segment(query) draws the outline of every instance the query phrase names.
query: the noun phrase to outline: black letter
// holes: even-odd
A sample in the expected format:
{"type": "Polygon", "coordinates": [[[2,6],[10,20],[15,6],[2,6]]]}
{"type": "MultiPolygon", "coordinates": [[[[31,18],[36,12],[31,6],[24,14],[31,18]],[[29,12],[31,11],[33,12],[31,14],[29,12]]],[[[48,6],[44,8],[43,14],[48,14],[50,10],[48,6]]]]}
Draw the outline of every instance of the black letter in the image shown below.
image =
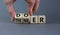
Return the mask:
{"type": "Polygon", "coordinates": [[[45,18],[41,17],[40,18],[40,22],[44,22],[43,19],[45,18]]]}

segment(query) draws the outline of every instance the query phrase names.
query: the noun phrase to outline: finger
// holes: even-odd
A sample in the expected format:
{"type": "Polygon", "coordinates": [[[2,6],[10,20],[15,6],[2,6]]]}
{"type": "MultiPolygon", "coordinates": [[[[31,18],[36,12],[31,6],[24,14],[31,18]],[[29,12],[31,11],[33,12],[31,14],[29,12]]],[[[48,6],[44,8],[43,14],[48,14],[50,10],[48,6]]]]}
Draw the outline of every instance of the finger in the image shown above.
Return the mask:
{"type": "Polygon", "coordinates": [[[37,12],[40,2],[40,0],[36,0],[36,2],[33,8],[33,13],[37,12]]]}
{"type": "Polygon", "coordinates": [[[32,12],[35,2],[36,1],[28,1],[30,0],[26,1],[28,2],[28,11],[31,17],[32,14],[33,16],[33,12],[32,12]]]}

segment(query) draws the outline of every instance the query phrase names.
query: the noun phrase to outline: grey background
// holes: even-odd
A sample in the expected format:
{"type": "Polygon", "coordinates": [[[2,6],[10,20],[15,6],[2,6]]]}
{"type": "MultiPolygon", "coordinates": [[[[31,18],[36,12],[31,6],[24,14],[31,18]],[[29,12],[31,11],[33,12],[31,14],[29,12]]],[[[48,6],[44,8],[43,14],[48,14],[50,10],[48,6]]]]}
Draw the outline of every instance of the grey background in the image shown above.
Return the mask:
{"type": "MultiPolygon", "coordinates": [[[[39,7],[38,12],[33,15],[46,15],[47,19],[47,23],[45,24],[29,24],[31,25],[27,24],[14,24],[14,23],[10,21],[10,15],[7,8],[6,7],[5,3],[4,5],[4,0],[0,0],[0,35],[60,35],[60,0],[41,0],[39,7]]],[[[19,12],[23,13],[21,12],[26,12],[27,8],[27,3],[23,0],[17,0],[14,5],[15,5],[15,9],[17,13],[21,13],[19,12]]]]}

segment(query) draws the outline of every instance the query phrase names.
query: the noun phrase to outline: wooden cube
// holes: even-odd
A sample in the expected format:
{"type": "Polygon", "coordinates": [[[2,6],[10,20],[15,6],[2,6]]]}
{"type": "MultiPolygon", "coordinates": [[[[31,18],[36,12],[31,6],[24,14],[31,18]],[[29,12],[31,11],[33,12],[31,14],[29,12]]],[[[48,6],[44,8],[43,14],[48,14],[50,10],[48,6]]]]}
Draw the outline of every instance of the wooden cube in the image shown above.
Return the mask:
{"type": "Polygon", "coordinates": [[[23,18],[22,13],[18,13],[20,14],[16,14],[15,17],[15,23],[22,23],[22,16],[23,18]]]}
{"type": "Polygon", "coordinates": [[[26,13],[23,14],[23,20],[22,18],[23,23],[30,23],[30,15],[26,13]]]}
{"type": "Polygon", "coordinates": [[[39,15],[38,18],[38,23],[46,23],[46,16],[44,15],[39,15]]]}
{"type": "Polygon", "coordinates": [[[30,21],[33,25],[34,23],[37,24],[37,16],[31,16],[31,21],[30,21]]]}

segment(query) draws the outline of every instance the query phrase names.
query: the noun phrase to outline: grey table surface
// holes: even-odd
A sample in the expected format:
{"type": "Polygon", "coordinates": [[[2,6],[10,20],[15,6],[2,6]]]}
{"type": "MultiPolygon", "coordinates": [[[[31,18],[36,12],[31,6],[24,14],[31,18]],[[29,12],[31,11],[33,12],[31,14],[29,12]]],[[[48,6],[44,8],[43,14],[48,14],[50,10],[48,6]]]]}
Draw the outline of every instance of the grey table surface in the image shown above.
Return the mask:
{"type": "Polygon", "coordinates": [[[50,24],[51,23],[47,24],[17,24],[10,22],[12,23],[6,23],[0,22],[0,35],[60,35],[60,23],[52,23],[50,24]]]}

